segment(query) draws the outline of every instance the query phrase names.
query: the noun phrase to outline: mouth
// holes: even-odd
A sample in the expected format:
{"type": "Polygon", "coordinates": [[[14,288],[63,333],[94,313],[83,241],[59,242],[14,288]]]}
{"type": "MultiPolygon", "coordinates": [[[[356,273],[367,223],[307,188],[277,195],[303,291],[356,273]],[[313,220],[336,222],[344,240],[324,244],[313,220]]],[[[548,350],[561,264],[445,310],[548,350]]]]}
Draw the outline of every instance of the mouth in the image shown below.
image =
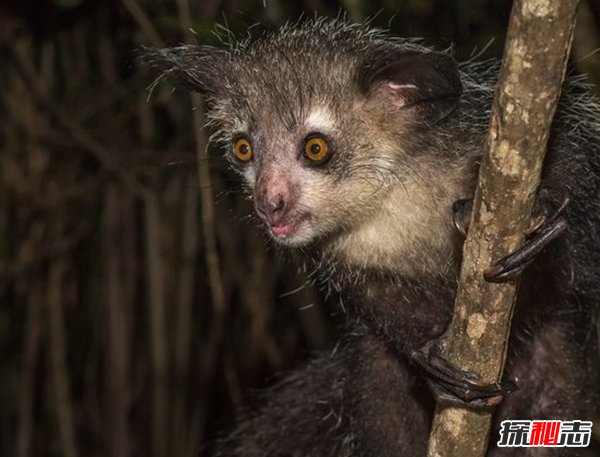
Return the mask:
{"type": "Polygon", "coordinates": [[[284,236],[293,235],[293,232],[294,234],[296,228],[294,224],[286,224],[284,225],[273,225],[270,227],[273,234],[274,235],[278,237],[280,236],[284,236]]]}
{"type": "Polygon", "coordinates": [[[271,234],[275,239],[276,241],[287,244],[297,244],[309,239],[310,237],[308,233],[304,230],[308,216],[304,216],[291,220],[290,220],[273,224],[268,224],[271,234]]]}

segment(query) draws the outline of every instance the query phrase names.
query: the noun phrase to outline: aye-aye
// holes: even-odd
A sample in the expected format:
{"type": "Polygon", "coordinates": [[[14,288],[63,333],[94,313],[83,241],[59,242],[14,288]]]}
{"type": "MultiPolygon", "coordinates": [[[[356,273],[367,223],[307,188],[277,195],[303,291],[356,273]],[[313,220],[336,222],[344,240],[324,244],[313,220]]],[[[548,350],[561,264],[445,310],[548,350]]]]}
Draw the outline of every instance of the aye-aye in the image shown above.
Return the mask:
{"type": "MultiPolygon", "coordinates": [[[[472,197],[485,138],[498,63],[489,62],[457,64],[449,54],[432,51],[416,41],[393,38],[382,32],[336,20],[311,20],[221,49],[208,46],[188,46],[146,51],[144,59],[176,85],[205,94],[214,140],[221,144],[233,169],[240,175],[253,200],[256,213],[275,242],[314,263],[320,285],[347,308],[347,331],[335,350],[312,361],[303,369],[290,374],[264,395],[264,407],[250,414],[221,444],[219,456],[345,457],[424,456],[435,402],[425,381],[427,374],[412,356],[428,342],[442,335],[451,317],[463,237],[452,223],[469,218],[452,211],[454,201],[472,197]]],[[[523,272],[504,377],[516,381],[519,389],[505,396],[496,414],[489,455],[584,455],[585,449],[503,449],[495,447],[499,422],[504,419],[595,419],[599,411],[600,208],[600,109],[580,82],[567,83],[554,124],[533,220],[551,221],[556,210],[569,229],[547,246],[523,272]]]]}

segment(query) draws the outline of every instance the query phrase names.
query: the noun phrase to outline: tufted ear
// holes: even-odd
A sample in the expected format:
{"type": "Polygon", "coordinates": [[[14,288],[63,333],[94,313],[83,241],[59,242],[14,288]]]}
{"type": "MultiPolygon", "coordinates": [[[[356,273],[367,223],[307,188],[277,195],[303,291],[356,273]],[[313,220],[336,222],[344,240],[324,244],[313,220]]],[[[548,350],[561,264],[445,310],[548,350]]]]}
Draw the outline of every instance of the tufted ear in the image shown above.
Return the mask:
{"type": "Polygon", "coordinates": [[[456,61],[451,56],[441,53],[405,50],[375,58],[365,64],[361,73],[361,84],[363,92],[370,98],[377,97],[379,102],[392,105],[399,109],[413,108],[418,120],[432,124],[442,119],[452,112],[459,100],[462,90],[462,86],[456,61]]]}
{"type": "Polygon", "coordinates": [[[140,61],[161,72],[163,76],[177,86],[187,90],[205,93],[214,93],[224,81],[230,61],[230,55],[227,51],[209,46],[186,45],[178,47],[160,49],[152,48],[143,48],[140,52],[140,61]]]}

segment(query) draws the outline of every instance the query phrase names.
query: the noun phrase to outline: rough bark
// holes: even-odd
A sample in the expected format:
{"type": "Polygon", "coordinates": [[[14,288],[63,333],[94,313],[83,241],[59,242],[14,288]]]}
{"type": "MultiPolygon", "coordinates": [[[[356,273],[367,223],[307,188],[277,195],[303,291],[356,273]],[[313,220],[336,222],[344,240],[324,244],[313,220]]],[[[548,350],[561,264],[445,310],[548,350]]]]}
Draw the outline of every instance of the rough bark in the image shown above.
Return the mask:
{"type": "MultiPolygon", "coordinates": [[[[477,373],[487,382],[500,382],[504,365],[511,318],[517,289],[517,283],[496,284],[485,282],[482,271],[522,245],[539,180],[551,124],[560,93],[573,33],[577,0],[516,0],[513,5],[501,73],[493,104],[486,152],[482,161],[469,232],[464,248],[464,256],[453,318],[447,333],[448,339],[444,354],[447,359],[463,370],[477,373]]],[[[481,413],[459,408],[438,406],[429,445],[429,457],[451,456],[472,457],[485,455],[491,424],[491,413],[481,413]]]]}

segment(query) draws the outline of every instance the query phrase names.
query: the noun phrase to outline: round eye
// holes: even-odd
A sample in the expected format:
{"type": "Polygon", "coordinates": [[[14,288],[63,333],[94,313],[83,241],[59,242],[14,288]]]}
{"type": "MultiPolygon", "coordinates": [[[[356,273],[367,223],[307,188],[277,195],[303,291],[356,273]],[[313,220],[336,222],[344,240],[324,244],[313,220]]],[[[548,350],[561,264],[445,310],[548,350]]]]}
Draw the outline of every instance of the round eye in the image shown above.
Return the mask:
{"type": "Polygon", "coordinates": [[[321,136],[314,136],[306,139],[304,147],[304,156],[311,161],[316,163],[320,163],[324,161],[328,158],[330,150],[329,144],[326,139],[321,136]]]}
{"type": "Polygon", "coordinates": [[[243,162],[247,162],[252,159],[253,153],[252,146],[248,139],[244,138],[239,138],[235,143],[234,148],[234,152],[237,159],[243,162]]]}

